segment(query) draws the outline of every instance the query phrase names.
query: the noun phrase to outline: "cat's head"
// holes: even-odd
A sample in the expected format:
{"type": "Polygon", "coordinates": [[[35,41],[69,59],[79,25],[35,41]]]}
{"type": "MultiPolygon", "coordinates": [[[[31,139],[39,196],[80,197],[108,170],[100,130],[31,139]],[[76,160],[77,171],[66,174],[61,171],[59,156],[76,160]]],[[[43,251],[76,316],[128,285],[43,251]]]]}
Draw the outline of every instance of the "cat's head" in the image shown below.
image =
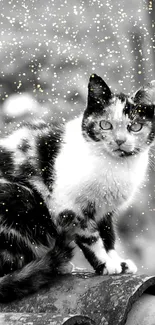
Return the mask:
{"type": "Polygon", "coordinates": [[[106,152],[115,157],[131,157],[149,148],[155,137],[155,119],[154,115],[155,103],[155,80],[140,89],[130,96],[126,95],[122,93],[118,94],[114,94],[102,79],[102,78],[94,74],[90,78],[88,88],[88,100],[86,109],[83,116],[82,128],[83,134],[87,140],[93,142],[96,147],[100,148],[100,152],[106,152]]]}

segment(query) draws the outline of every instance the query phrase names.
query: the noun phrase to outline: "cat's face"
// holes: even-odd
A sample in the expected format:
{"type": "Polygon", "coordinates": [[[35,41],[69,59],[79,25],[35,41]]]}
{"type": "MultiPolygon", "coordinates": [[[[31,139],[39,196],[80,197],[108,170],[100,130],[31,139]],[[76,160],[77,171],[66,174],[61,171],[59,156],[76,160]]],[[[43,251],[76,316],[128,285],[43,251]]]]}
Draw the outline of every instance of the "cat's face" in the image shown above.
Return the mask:
{"type": "Polygon", "coordinates": [[[88,88],[88,104],[84,114],[82,126],[83,134],[88,141],[93,141],[95,146],[99,149],[101,154],[107,152],[114,157],[119,158],[131,157],[149,148],[155,137],[155,120],[154,116],[155,100],[155,81],[149,84],[140,89],[133,95],[131,97],[123,94],[113,94],[109,88],[101,78],[96,75],[91,75],[88,88]]]}

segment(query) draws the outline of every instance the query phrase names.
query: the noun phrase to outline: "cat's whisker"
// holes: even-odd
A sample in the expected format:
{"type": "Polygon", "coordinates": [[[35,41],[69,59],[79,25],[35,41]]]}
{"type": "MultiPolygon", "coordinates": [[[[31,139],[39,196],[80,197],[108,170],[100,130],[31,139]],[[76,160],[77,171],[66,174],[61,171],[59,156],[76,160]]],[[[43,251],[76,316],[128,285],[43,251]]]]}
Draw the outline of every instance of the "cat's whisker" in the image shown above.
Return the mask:
{"type": "Polygon", "coordinates": [[[149,156],[149,164],[154,171],[155,169],[155,161],[153,161],[149,156]]]}
{"type": "Polygon", "coordinates": [[[150,156],[149,158],[149,162],[152,162],[150,163],[155,164],[155,162],[150,156]]]}
{"type": "Polygon", "coordinates": [[[155,148],[152,148],[151,146],[150,151],[151,153],[152,151],[155,152],[155,148]]]}

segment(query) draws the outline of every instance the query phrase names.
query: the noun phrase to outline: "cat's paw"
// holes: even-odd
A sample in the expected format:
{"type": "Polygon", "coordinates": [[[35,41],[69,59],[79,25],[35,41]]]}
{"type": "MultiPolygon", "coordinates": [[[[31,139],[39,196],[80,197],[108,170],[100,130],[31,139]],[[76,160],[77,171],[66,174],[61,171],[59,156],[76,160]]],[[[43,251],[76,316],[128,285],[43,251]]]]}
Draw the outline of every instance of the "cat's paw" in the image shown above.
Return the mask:
{"type": "Polygon", "coordinates": [[[96,273],[100,275],[107,275],[118,274],[122,273],[122,268],[121,264],[116,262],[111,259],[110,259],[104,263],[99,265],[96,270],[96,273]]]}
{"type": "Polygon", "coordinates": [[[104,275],[121,274],[126,274],[131,273],[133,274],[137,272],[137,268],[133,261],[128,259],[129,260],[124,260],[118,261],[110,259],[104,263],[99,265],[96,270],[96,273],[100,275],[104,275]]]}
{"type": "Polygon", "coordinates": [[[108,252],[108,256],[112,259],[113,263],[114,261],[121,266],[121,272],[119,273],[131,273],[133,274],[137,272],[137,268],[133,261],[129,259],[125,260],[120,257],[117,252],[113,249],[108,252]]]}
{"type": "Polygon", "coordinates": [[[132,260],[128,259],[123,261],[122,259],[121,265],[122,269],[122,273],[131,273],[133,274],[137,272],[137,268],[135,264],[132,260]]]}

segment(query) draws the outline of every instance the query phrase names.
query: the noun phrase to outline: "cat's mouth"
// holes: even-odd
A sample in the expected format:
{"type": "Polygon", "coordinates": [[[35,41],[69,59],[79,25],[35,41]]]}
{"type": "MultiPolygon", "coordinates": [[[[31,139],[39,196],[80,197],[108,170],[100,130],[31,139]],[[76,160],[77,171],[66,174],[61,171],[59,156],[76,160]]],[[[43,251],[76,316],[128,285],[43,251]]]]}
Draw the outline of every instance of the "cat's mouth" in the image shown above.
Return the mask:
{"type": "Polygon", "coordinates": [[[126,151],[119,148],[113,151],[117,153],[118,153],[119,157],[127,157],[132,156],[136,153],[133,151],[126,151]]]}

